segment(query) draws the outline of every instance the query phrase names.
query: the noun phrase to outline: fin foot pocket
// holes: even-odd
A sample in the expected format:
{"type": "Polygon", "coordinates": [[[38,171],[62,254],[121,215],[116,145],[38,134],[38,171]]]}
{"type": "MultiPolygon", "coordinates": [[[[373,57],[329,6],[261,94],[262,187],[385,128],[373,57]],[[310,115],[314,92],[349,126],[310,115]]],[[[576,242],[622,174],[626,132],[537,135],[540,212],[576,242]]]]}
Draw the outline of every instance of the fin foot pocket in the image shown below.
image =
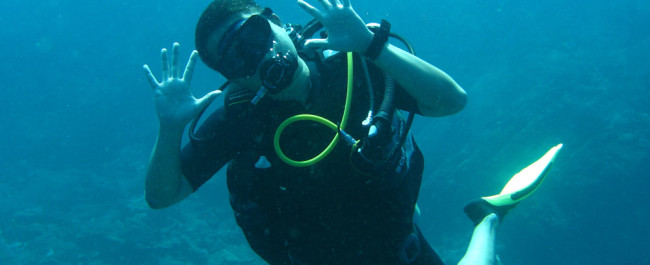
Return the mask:
{"type": "Polygon", "coordinates": [[[510,209],[515,208],[516,204],[501,206],[497,206],[493,205],[486,201],[482,199],[478,199],[469,203],[464,207],[464,211],[468,217],[472,220],[475,225],[478,225],[484,218],[490,214],[495,213],[497,216],[500,223],[502,221],[504,216],[508,213],[510,209]]]}

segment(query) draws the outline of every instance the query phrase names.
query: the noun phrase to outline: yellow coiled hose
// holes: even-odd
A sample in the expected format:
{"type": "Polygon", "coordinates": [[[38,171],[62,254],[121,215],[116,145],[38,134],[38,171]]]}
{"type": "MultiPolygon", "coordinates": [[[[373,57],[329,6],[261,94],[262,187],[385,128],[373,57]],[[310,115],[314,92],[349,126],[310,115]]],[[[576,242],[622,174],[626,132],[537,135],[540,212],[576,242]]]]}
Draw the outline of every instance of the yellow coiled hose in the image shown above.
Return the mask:
{"type": "MultiPolygon", "coordinates": [[[[322,117],[310,114],[300,114],[291,117],[282,122],[277,129],[274,136],[274,148],[279,158],[289,165],[297,167],[306,167],[315,164],[324,158],[334,149],[340,138],[339,129],[336,124],[322,117]],[[320,123],[328,127],[336,132],[336,134],[328,146],[318,155],[310,159],[302,161],[297,161],[290,158],[285,155],[282,150],[279,143],[282,132],[286,127],[293,123],[299,121],[312,121],[320,123]]],[[[353,53],[348,51],[347,56],[348,71],[347,72],[347,89],[345,105],[343,115],[340,126],[340,130],[344,130],[348,119],[353,89],[353,53]]]]}

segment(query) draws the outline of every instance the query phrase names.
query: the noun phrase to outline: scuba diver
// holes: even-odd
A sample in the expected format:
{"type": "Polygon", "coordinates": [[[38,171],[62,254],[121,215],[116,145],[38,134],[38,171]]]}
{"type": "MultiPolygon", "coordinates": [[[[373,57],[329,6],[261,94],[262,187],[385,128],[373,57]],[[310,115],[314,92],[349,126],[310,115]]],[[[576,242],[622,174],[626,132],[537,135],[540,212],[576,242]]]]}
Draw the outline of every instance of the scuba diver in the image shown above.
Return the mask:
{"type": "MultiPolygon", "coordinates": [[[[389,37],[404,39],[390,31],[390,23],[366,24],[353,9],[349,0],[320,0],[321,9],[301,0],[297,3],[315,19],[303,26],[283,23],[271,9],[258,6],[253,0],[216,0],[205,9],[198,21],[195,34],[196,47],[182,73],[179,64],[179,43],[174,43],[169,62],[167,49],[162,50],[163,81],[158,81],[148,66],[144,65],[145,74],[154,91],[155,105],[160,127],[147,171],[145,197],[150,207],[157,209],[173,205],[197,190],[225,165],[231,205],[237,222],[252,249],[269,264],[303,265],[336,264],[443,264],[413,221],[423,170],[423,157],[409,130],[415,114],[433,117],[452,115],[463,109],[466,102],[466,93],[449,75],[414,55],[410,46],[405,51],[389,43],[389,37]],[[197,99],[190,93],[190,84],[195,64],[199,56],[207,66],[223,75],[228,81],[217,90],[197,99]],[[224,102],[196,128],[207,106],[223,92],[224,102]],[[184,131],[188,124],[190,142],[180,147],[184,131]]],[[[467,253],[460,264],[494,264],[497,260],[494,251],[495,230],[506,212],[536,189],[559,149],[555,147],[533,168],[516,175],[500,194],[470,203],[465,210],[476,225],[467,253]]]]}

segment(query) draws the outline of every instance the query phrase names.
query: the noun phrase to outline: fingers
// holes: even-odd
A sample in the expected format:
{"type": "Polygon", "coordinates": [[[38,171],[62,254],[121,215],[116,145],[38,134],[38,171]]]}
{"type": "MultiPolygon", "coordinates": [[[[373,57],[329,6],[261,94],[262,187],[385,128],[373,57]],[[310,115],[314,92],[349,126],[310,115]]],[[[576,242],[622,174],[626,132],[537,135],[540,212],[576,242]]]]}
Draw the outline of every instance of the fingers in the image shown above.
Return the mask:
{"type": "Polygon", "coordinates": [[[217,96],[221,95],[222,91],[220,90],[215,90],[217,91],[213,91],[207,94],[200,99],[199,98],[197,104],[198,106],[197,110],[202,110],[214,100],[217,96]]]}
{"type": "Polygon", "coordinates": [[[148,65],[144,64],[146,65],[143,65],[143,68],[147,77],[147,79],[151,87],[155,89],[156,88],[160,85],[151,71],[148,65]]]}
{"type": "Polygon", "coordinates": [[[298,0],[298,4],[307,12],[315,18],[320,21],[322,21],[323,15],[320,11],[303,0],[298,0]]]}
{"type": "Polygon", "coordinates": [[[191,83],[191,81],[196,61],[198,57],[198,53],[195,49],[190,56],[190,57],[185,68],[182,79],[189,83],[191,83]]]}
{"type": "Polygon", "coordinates": [[[325,10],[331,9],[332,8],[332,4],[327,0],[318,0],[323,6],[325,10]]]}
{"type": "MultiPolygon", "coordinates": [[[[162,68],[162,78],[163,82],[168,79],[176,78],[180,78],[180,74],[181,68],[179,67],[180,51],[180,45],[178,42],[174,42],[172,47],[171,64],[169,61],[168,51],[165,47],[161,50],[162,68]]],[[[191,78],[192,74],[196,60],[196,56],[197,54],[193,54],[190,58],[183,74],[183,80],[187,75],[189,81],[191,78]]],[[[148,74],[152,71],[148,70],[148,74]]]]}
{"type": "Polygon", "coordinates": [[[171,78],[178,78],[180,74],[179,62],[179,48],[180,44],[178,42],[174,42],[173,44],[172,51],[172,56],[171,61],[172,59],[171,66],[171,78]]]}
{"type": "Polygon", "coordinates": [[[328,40],[326,39],[310,39],[305,42],[305,47],[311,49],[327,49],[329,45],[328,40]]]}
{"type": "Polygon", "coordinates": [[[351,7],[351,1],[349,0],[342,0],[342,6],[345,8],[351,7]]]}
{"type": "Polygon", "coordinates": [[[333,3],[332,4],[338,7],[343,5],[341,4],[340,0],[333,0],[333,3]]]}
{"type": "Polygon", "coordinates": [[[161,51],[162,63],[162,76],[163,80],[169,79],[170,78],[170,74],[168,58],[167,52],[168,53],[166,48],[163,48],[161,51]]]}
{"type": "MultiPolygon", "coordinates": [[[[180,52],[180,45],[178,42],[174,42],[172,47],[171,64],[170,64],[168,56],[168,51],[165,47],[161,50],[162,68],[162,81],[165,82],[169,79],[181,79],[180,73],[181,69],[179,66],[180,52]]],[[[187,63],[183,74],[182,79],[190,82],[193,74],[194,67],[198,57],[198,51],[193,51],[187,63]]],[[[144,67],[148,80],[152,87],[156,87],[162,85],[156,79],[147,65],[144,65],[144,67]]]]}

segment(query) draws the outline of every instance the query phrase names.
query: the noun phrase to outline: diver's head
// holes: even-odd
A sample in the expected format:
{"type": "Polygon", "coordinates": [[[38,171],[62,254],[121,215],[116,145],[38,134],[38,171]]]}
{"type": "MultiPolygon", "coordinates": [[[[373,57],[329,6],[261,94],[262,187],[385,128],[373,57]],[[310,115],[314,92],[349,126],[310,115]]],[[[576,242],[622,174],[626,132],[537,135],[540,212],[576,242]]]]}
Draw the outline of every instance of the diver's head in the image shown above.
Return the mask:
{"type": "Polygon", "coordinates": [[[208,6],[201,16],[197,25],[195,39],[197,50],[203,62],[211,68],[219,72],[228,79],[239,85],[253,89],[263,88],[263,93],[277,94],[291,84],[298,69],[304,63],[298,58],[295,46],[287,33],[282,26],[280,19],[269,9],[263,9],[252,0],[216,0],[208,6]]]}

